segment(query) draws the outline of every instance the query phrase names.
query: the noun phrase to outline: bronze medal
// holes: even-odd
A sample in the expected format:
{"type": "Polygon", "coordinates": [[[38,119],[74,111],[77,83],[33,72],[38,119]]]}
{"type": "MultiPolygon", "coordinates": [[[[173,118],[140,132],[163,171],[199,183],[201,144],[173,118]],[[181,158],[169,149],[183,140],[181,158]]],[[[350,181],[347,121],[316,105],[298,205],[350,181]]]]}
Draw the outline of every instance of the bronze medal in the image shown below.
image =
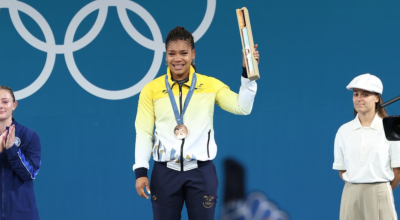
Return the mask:
{"type": "Polygon", "coordinates": [[[181,140],[187,137],[189,132],[186,126],[182,124],[178,125],[174,128],[174,133],[176,138],[181,140]]]}

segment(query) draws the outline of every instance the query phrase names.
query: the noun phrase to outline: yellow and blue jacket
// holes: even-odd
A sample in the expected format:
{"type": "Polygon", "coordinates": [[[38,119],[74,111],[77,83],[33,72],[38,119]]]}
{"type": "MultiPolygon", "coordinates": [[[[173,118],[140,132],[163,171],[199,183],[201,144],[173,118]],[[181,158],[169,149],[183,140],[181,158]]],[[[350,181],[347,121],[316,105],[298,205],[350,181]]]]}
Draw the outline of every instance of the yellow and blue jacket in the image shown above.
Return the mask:
{"type": "MultiPolygon", "coordinates": [[[[256,82],[243,77],[242,76],[239,94],[232,91],[223,83],[215,78],[196,73],[197,77],[196,87],[192,97],[183,118],[184,123],[189,130],[189,134],[185,139],[181,140],[177,139],[174,134],[174,129],[177,124],[165,84],[165,75],[158,77],[146,85],[140,93],[137,114],[135,124],[136,131],[135,162],[132,169],[143,168],[149,169],[149,162],[151,154],[155,162],[167,162],[167,167],[180,171],[185,171],[197,168],[197,161],[207,161],[215,158],[217,151],[217,146],[214,139],[213,120],[214,109],[215,103],[225,110],[234,114],[241,115],[247,115],[251,112],[257,88],[256,82]]],[[[180,87],[177,83],[171,80],[171,76],[169,68],[167,69],[168,79],[174,95],[177,105],[183,104],[192,82],[194,70],[192,66],[190,70],[189,80],[180,87]],[[182,97],[178,97],[181,91],[182,97]]]]}

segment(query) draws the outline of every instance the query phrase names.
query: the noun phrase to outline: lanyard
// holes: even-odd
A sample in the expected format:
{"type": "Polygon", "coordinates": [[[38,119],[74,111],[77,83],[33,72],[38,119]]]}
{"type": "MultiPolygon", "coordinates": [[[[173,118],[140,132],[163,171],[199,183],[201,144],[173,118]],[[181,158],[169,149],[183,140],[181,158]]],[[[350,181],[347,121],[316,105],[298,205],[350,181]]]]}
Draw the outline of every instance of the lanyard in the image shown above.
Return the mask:
{"type": "Polygon", "coordinates": [[[194,91],[196,85],[197,77],[195,72],[194,71],[192,79],[192,83],[190,87],[189,91],[186,97],[183,109],[182,108],[182,112],[180,115],[177,106],[172,90],[168,81],[168,72],[165,77],[165,82],[167,90],[169,97],[174,113],[178,125],[183,124],[183,116],[186,110],[194,91]]]}

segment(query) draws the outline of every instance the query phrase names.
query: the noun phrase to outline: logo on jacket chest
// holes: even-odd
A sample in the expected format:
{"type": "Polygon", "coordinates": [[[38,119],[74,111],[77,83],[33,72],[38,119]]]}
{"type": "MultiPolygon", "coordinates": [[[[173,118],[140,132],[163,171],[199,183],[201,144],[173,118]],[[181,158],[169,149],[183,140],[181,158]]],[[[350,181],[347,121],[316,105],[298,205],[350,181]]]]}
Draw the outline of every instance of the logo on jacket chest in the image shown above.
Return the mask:
{"type": "Polygon", "coordinates": [[[14,139],[14,143],[18,148],[20,146],[21,142],[20,138],[16,137],[14,139]]]}
{"type": "Polygon", "coordinates": [[[202,83],[201,83],[195,88],[195,92],[201,92],[204,88],[204,84],[202,83]]]}

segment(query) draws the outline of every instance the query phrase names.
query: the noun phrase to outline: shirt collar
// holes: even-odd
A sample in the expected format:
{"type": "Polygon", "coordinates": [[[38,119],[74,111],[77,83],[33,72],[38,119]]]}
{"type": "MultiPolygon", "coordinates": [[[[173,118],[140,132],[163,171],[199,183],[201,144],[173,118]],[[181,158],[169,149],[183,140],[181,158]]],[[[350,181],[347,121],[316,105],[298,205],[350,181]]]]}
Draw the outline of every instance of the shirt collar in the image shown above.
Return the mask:
{"type": "MultiPolygon", "coordinates": [[[[372,121],[370,126],[369,127],[375,130],[377,130],[384,125],[382,123],[382,119],[377,113],[374,117],[373,121],[372,121]]],[[[356,130],[363,127],[360,122],[360,120],[358,116],[358,114],[357,114],[354,120],[354,130],[356,130]]]]}
{"type": "MultiPolygon", "coordinates": [[[[189,80],[185,83],[183,84],[186,85],[189,87],[190,87],[192,82],[193,76],[193,74],[195,71],[192,65],[190,68],[189,76],[189,80]]],[[[172,89],[173,86],[176,82],[173,81],[172,78],[169,66],[167,69],[168,79],[168,81],[172,89]]]]}

